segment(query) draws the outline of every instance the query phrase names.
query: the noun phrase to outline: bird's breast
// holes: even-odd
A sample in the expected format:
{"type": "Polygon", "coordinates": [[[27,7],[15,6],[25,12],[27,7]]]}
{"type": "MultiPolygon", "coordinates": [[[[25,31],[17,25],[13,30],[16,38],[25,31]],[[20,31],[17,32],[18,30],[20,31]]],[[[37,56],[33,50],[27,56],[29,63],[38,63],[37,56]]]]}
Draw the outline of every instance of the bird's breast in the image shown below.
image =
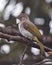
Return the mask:
{"type": "Polygon", "coordinates": [[[33,35],[27,30],[23,27],[22,23],[19,23],[18,27],[20,32],[23,36],[28,38],[31,39],[33,38],[33,35]]]}

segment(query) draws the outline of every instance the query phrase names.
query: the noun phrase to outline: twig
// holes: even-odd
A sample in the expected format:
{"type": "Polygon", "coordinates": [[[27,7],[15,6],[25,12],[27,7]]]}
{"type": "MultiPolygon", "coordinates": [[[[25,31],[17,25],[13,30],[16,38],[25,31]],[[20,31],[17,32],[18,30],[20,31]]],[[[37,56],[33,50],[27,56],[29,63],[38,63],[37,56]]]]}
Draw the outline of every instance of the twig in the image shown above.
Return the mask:
{"type": "MultiPolygon", "coordinates": [[[[9,42],[10,40],[22,42],[23,44],[28,45],[32,47],[36,47],[39,48],[38,44],[36,44],[34,43],[33,45],[33,41],[28,39],[21,36],[15,36],[7,34],[0,32],[0,38],[3,38],[8,40],[9,42]]],[[[44,47],[46,51],[52,51],[52,49],[45,46],[44,47]]]]}
{"type": "Polygon", "coordinates": [[[34,65],[40,65],[46,62],[52,62],[52,60],[50,59],[46,59],[45,57],[45,59],[37,63],[33,64],[34,65]]]}
{"type": "Polygon", "coordinates": [[[0,38],[3,38],[8,40],[8,41],[12,40],[21,42],[26,43],[30,42],[25,38],[21,36],[17,35],[19,36],[15,36],[7,34],[0,32],[0,38]]]}
{"type": "MultiPolygon", "coordinates": [[[[8,26],[4,28],[0,27],[0,32],[7,34],[14,35],[18,35],[22,36],[19,32],[17,28],[17,25],[13,26],[8,26]]],[[[52,37],[50,36],[43,35],[40,39],[41,41],[42,39],[42,42],[47,44],[48,43],[52,43],[52,37]]]]}
{"type": "Polygon", "coordinates": [[[21,56],[20,57],[20,61],[18,65],[22,65],[23,63],[23,59],[25,54],[28,47],[27,45],[26,45],[24,50],[21,56]]]}
{"type": "MultiPolygon", "coordinates": [[[[11,26],[7,26],[9,27],[3,27],[5,28],[0,27],[0,32],[7,34],[14,35],[21,35],[17,29],[11,26]]],[[[16,27],[17,27],[17,26],[16,25],[16,27]]]]}

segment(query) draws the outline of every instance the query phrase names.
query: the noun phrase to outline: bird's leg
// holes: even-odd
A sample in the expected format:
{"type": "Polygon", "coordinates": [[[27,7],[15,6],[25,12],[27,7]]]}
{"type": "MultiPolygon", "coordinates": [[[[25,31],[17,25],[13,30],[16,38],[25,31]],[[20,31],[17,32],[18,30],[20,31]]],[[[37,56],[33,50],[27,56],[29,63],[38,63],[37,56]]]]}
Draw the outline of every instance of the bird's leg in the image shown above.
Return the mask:
{"type": "Polygon", "coordinates": [[[39,41],[37,37],[34,37],[34,39],[38,44],[40,48],[40,51],[43,56],[45,56],[45,52],[43,44],[39,41]]]}

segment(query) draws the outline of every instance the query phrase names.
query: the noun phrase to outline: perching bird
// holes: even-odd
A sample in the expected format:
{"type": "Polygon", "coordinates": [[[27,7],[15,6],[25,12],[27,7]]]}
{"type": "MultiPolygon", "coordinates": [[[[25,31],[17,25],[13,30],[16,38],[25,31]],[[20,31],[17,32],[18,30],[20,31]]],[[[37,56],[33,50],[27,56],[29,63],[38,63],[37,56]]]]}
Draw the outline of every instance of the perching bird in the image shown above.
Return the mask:
{"type": "Polygon", "coordinates": [[[42,36],[41,35],[41,34],[36,26],[30,21],[28,16],[22,13],[22,14],[17,17],[20,19],[20,23],[19,21],[18,26],[19,31],[24,37],[28,38],[37,42],[40,48],[42,56],[43,55],[45,55],[44,47],[42,43],[37,39],[42,36]]]}

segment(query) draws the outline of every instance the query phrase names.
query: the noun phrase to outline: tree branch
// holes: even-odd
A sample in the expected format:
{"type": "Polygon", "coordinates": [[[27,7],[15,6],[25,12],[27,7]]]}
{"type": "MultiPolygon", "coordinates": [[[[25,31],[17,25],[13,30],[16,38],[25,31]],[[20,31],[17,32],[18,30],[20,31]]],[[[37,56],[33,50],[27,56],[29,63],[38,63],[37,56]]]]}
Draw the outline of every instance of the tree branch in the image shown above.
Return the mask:
{"type": "MultiPolygon", "coordinates": [[[[17,41],[22,42],[22,43],[30,46],[33,47],[39,48],[40,47],[36,44],[34,43],[33,45],[33,41],[28,39],[24,37],[19,33],[18,29],[16,29],[17,27],[16,25],[16,28],[11,26],[7,26],[9,27],[1,28],[0,26],[0,38],[3,38],[8,40],[9,42],[10,40],[17,41]]],[[[47,38],[44,36],[43,35],[42,39],[44,43],[46,42],[47,44],[48,40],[50,42],[51,41],[52,43],[52,38],[50,37],[51,38],[47,38]],[[46,40],[45,41],[45,39],[46,39],[46,40]]],[[[44,47],[46,51],[52,51],[52,49],[45,46],[44,47]]]]}

